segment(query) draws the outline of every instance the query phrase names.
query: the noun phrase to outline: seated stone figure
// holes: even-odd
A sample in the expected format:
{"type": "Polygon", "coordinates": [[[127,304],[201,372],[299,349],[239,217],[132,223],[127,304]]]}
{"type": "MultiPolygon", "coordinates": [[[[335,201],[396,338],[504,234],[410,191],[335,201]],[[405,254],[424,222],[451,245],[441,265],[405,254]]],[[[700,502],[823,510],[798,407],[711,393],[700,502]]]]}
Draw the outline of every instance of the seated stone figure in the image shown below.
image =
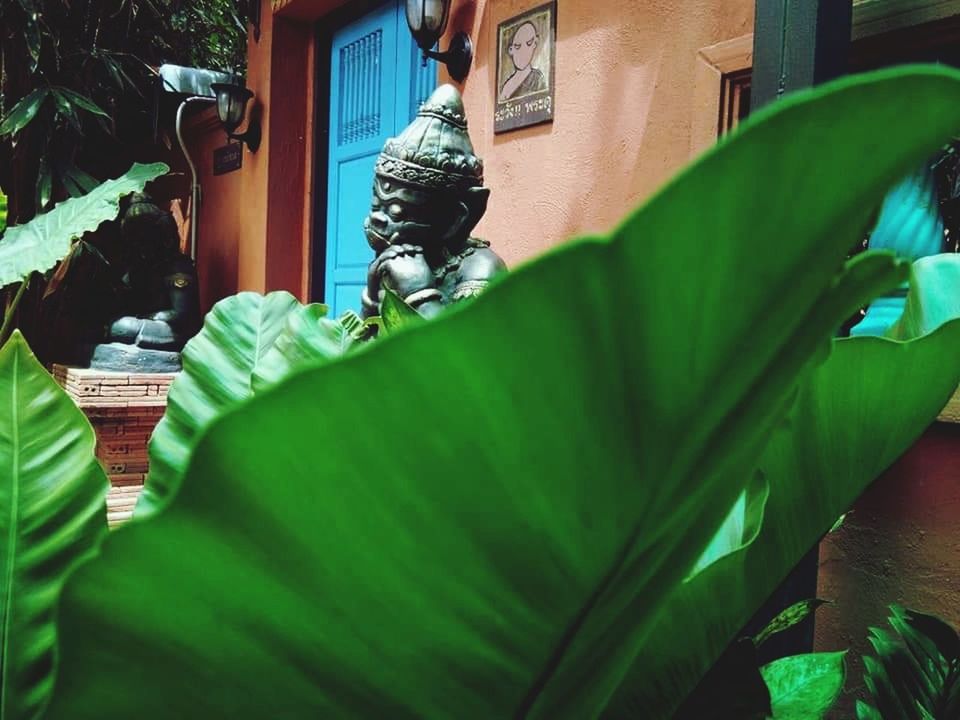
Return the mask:
{"type": "Polygon", "coordinates": [[[196,271],[192,260],[179,250],[179,237],[172,216],[157,206],[147,194],[139,193],[133,195],[121,222],[121,236],[128,255],[127,271],[123,278],[122,314],[110,320],[101,343],[95,346],[89,363],[92,368],[129,372],[172,372],[180,369],[180,352],[188,339],[198,331],[201,323],[196,271]]]}
{"type": "Polygon", "coordinates": [[[389,288],[428,318],[447,305],[480,293],[494,276],[507,268],[487,242],[469,236],[486,210],[490,190],[483,187],[483,165],[471,146],[461,95],[452,85],[442,85],[420,109],[415,119],[398,137],[388,140],[377,160],[371,210],[364,223],[365,234],[377,257],[369,264],[367,286],[362,295],[364,316],[379,315],[384,288],[389,288]]]}

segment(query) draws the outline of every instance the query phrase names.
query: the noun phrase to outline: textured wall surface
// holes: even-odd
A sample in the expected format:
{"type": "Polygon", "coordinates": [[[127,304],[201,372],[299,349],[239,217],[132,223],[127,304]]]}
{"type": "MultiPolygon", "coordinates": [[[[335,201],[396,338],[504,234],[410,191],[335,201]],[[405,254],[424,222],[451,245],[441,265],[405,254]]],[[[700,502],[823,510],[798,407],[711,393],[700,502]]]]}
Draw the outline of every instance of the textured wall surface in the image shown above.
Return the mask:
{"type": "MultiPolygon", "coordinates": [[[[245,210],[239,207],[242,196],[244,177],[242,170],[218,176],[213,175],[213,150],[225,144],[227,138],[217,118],[215,109],[211,104],[185,124],[185,136],[189,139],[188,146],[196,166],[202,191],[201,212],[198,219],[197,265],[200,285],[201,308],[205,314],[216,301],[238,291],[239,222],[245,210]]],[[[187,217],[181,223],[183,231],[189,227],[189,202],[183,202],[187,217]]],[[[189,199],[189,171],[185,169],[184,197],[189,199]]],[[[250,162],[249,153],[244,152],[244,167],[250,162]]]]}
{"type": "MultiPolygon", "coordinates": [[[[698,50],[752,31],[753,0],[706,0],[693,4],[653,0],[564,0],[559,3],[555,122],[498,135],[492,132],[497,23],[540,4],[541,0],[464,0],[454,3],[449,29],[469,31],[477,52],[472,71],[462,87],[475,146],[487,166],[487,183],[493,190],[489,211],[476,233],[490,240],[512,265],[578,234],[607,230],[689,160],[692,118],[717,115],[717,99],[694,94],[698,50]]],[[[312,40],[314,23],[343,3],[339,0],[287,0],[274,16],[270,0],[260,0],[263,14],[260,41],[250,40],[247,86],[257,94],[250,111],[262,122],[264,141],[256,155],[245,151],[242,171],[218,179],[209,174],[210,152],[224,137],[207,129],[190,139],[205,169],[204,203],[200,224],[201,244],[228,279],[211,280],[204,302],[237,290],[286,288],[303,298],[308,294],[313,204],[312,40]],[[236,257],[233,269],[224,259],[232,254],[236,257]]]]}
{"type": "Polygon", "coordinates": [[[871,650],[866,638],[869,626],[886,626],[887,607],[891,602],[939,616],[956,627],[960,625],[960,424],[937,423],[859,499],[843,526],[821,544],[819,595],[836,603],[818,610],[816,625],[816,649],[835,650],[849,648],[847,687],[839,717],[852,716],[854,699],[863,696],[861,655],[871,650]]]}
{"type": "Polygon", "coordinates": [[[462,87],[474,146],[486,165],[486,184],[493,189],[488,213],[476,230],[514,265],[576,235],[610,229],[626,212],[651,193],[689,161],[691,122],[696,112],[717,117],[717,101],[697,108],[694,90],[698,49],[752,32],[754,0],[706,0],[692,4],[660,0],[611,0],[558,3],[555,112],[554,122],[497,135],[493,134],[497,24],[543,2],[536,0],[463,0],[454,4],[448,31],[468,31],[476,47],[474,66],[462,87]]]}

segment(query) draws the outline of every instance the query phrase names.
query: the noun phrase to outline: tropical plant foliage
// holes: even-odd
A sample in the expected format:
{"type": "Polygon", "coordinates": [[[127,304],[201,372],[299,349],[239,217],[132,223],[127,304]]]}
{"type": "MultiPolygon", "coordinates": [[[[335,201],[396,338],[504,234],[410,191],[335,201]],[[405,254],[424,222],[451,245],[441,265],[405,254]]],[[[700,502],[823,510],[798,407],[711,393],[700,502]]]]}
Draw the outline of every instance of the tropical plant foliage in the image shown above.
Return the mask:
{"type": "Polygon", "coordinates": [[[14,283],[20,283],[20,287],[5,311],[3,326],[0,330],[0,344],[4,341],[11,330],[18,304],[32,275],[45,273],[68,256],[77,240],[87,233],[95,231],[101,224],[116,217],[121,197],[142,190],[146,184],[169,170],[162,162],[148,165],[135,164],[124,176],[95,185],[86,196],[66,200],[50,211],[37,216],[25,224],[9,227],[0,239],[0,289],[14,283]]]}
{"type": "MultiPolygon", "coordinates": [[[[157,67],[166,62],[232,70],[245,56],[245,1],[237,10],[230,0],[187,2],[180,0],[0,0],[0,188],[9,198],[10,224],[23,224],[65,198],[83,196],[102,180],[122,174],[135,160],[171,160],[171,154],[158,139],[155,118],[157,67]]],[[[0,293],[0,302],[17,302],[20,308],[19,325],[45,362],[64,358],[73,349],[68,339],[77,321],[59,308],[75,304],[75,298],[47,301],[50,288],[35,278],[25,293],[12,288],[0,293]]],[[[91,276],[79,284],[96,296],[106,289],[91,276]]],[[[172,113],[161,117],[161,129],[172,119],[172,113]]]]}
{"type": "Polygon", "coordinates": [[[55,639],[54,611],[62,584],[73,564],[90,553],[106,532],[104,498],[108,481],[93,454],[94,433],[82,413],[42,367],[17,332],[0,350],[0,451],[0,547],[0,717],[16,720],[37,718],[52,689],[55,639]]]}
{"type": "Polygon", "coordinates": [[[871,703],[857,702],[857,716],[859,720],[954,720],[960,717],[960,638],[952,627],[936,617],[893,605],[888,620],[896,636],[881,628],[871,628],[869,640],[877,656],[864,656],[864,680],[871,697],[871,703]]]}
{"type": "Polygon", "coordinates": [[[845,338],[834,341],[830,360],[812,370],[801,386],[784,428],[773,436],[758,464],[770,492],[764,505],[754,499],[761,491],[756,482],[747,485],[745,528],[761,523],[761,529],[751,544],[749,534],[727,548],[715,548],[717,560],[679,587],[646,646],[648,651],[640,657],[610,706],[621,710],[610,717],[633,718],[640,709],[656,704],[662,697],[684,696],[726,647],[726,642],[743,628],[766,597],[777,587],[780,578],[769,569],[791,567],[834,523],[839,513],[849,507],[862,489],[908,447],[944,405],[959,380],[950,373],[941,376],[938,369],[944,358],[960,350],[960,310],[955,299],[954,273],[960,272],[960,255],[944,254],[914,262],[908,306],[929,307],[928,322],[913,325],[913,332],[896,340],[872,337],[845,338]],[[898,393],[897,413],[887,411],[891,392],[898,393]],[[704,631],[696,632],[689,621],[692,616],[700,618],[704,631]],[[675,643],[678,636],[686,638],[682,646],[675,643]],[[922,382],[936,385],[921,388],[922,382]]]}
{"type": "Polygon", "coordinates": [[[157,4],[171,6],[172,11],[169,17],[167,39],[171,44],[174,56],[183,65],[244,73],[246,66],[247,32],[247,5],[258,0],[206,0],[202,2],[166,1],[157,4]]]}
{"type": "Polygon", "coordinates": [[[43,273],[51,269],[68,254],[74,242],[86,233],[95,231],[102,223],[115,218],[119,211],[120,200],[125,196],[142,190],[148,182],[168,172],[169,167],[161,162],[147,165],[135,164],[122,176],[96,185],[83,197],[71,198],[24,224],[10,227],[0,241],[0,288],[27,278],[34,272],[43,273]]]}
{"type": "MultiPolygon", "coordinates": [[[[907,265],[880,253],[842,262],[885,190],[960,125],[960,75],[944,69],[911,69],[852,78],[776,103],[672,183],[608,237],[577,242],[513,273],[470,304],[328,365],[296,373],[210,424],[191,448],[176,501],[147,521],[133,523],[103,542],[101,556],[75,573],[63,597],[61,671],[49,718],[144,717],[668,717],[772,588],[865,487],[932,419],[960,380],[960,322],[954,319],[911,341],[870,338],[831,342],[833,331],[861,302],[905,280],[907,265]],[[691,572],[739,497],[757,487],[770,493],[756,539],[691,572]],[[882,412],[895,388],[898,413],[882,412]]],[[[814,667],[766,668],[765,682],[778,688],[813,687],[803,677],[835,677],[814,667]]],[[[790,718],[789,693],[771,693],[771,710],[790,718]]]]}
{"type": "Polygon", "coordinates": [[[169,390],[167,410],[150,441],[150,474],[137,509],[138,516],[149,515],[164,504],[178,489],[192,449],[204,429],[215,419],[281,379],[298,367],[343,355],[353,342],[353,337],[340,322],[326,318],[326,307],[322,305],[302,305],[289,293],[281,291],[263,295],[245,291],[217,303],[208,315],[200,332],[189,341],[183,352],[183,369],[169,390]]]}
{"type": "Polygon", "coordinates": [[[0,184],[10,197],[13,220],[21,224],[60,198],[88,193],[99,179],[118,174],[151,143],[153,131],[152,107],[156,66],[168,61],[231,70],[245,57],[245,19],[229,0],[184,3],[179,0],[0,0],[0,184]]]}

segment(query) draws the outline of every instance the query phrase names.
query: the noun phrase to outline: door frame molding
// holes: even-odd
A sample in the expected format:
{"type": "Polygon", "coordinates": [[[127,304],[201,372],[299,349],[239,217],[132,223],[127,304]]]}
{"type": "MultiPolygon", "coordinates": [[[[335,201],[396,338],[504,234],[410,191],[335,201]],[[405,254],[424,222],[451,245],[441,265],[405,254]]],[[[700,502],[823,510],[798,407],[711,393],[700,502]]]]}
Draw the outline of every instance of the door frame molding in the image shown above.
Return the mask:
{"type": "MultiPolygon", "coordinates": [[[[329,184],[327,174],[327,166],[329,162],[329,118],[331,98],[331,54],[334,35],[339,29],[383,4],[384,0],[354,0],[338,7],[314,22],[314,77],[313,130],[311,140],[313,147],[313,167],[312,174],[314,179],[310,212],[311,218],[305,239],[305,252],[309,254],[308,272],[304,285],[307,301],[319,302],[325,298],[327,221],[329,184]]],[[[283,7],[291,7],[295,3],[289,3],[283,7]]]]}

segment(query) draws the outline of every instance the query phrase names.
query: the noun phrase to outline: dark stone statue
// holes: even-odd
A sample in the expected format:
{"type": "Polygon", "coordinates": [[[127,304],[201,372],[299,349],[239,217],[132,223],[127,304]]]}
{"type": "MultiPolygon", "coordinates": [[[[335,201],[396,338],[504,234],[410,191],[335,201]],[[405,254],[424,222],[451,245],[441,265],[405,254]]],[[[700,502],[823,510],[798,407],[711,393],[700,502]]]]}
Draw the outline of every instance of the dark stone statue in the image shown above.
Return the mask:
{"type": "Polygon", "coordinates": [[[122,280],[121,314],[110,321],[99,344],[94,346],[89,363],[90,367],[105,370],[128,372],[174,372],[181,368],[180,353],[187,340],[199,330],[201,321],[196,270],[193,261],[180,251],[176,225],[170,213],[158,207],[147,194],[138,193],[133,195],[121,222],[121,237],[127,256],[127,271],[122,280]]]}
{"type": "Polygon", "coordinates": [[[367,286],[362,295],[364,316],[379,315],[384,288],[389,288],[426,317],[433,316],[445,306],[480,293],[494,276],[506,269],[500,257],[491,250],[488,243],[469,235],[486,210],[490,190],[483,187],[483,163],[474,154],[461,97],[455,87],[443,84],[420,109],[416,118],[399,136],[388,140],[377,160],[371,210],[364,223],[365,234],[377,257],[369,265],[367,286]]]}

